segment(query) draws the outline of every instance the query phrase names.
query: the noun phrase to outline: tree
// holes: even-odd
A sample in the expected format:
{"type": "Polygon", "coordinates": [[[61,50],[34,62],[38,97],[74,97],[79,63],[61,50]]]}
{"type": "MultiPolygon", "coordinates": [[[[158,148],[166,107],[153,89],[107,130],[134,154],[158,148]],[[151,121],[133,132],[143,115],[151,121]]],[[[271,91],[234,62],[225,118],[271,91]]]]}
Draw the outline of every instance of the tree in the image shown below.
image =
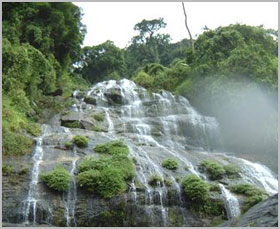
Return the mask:
{"type": "Polygon", "coordinates": [[[84,47],[82,55],[80,60],[78,63],[79,67],[75,71],[80,74],[86,79],[90,82],[93,83],[112,78],[118,78],[124,74],[126,67],[124,58],[123,51],[114,45],[113,41],[107,41],[99,45],[90,47],[84,47]]]}

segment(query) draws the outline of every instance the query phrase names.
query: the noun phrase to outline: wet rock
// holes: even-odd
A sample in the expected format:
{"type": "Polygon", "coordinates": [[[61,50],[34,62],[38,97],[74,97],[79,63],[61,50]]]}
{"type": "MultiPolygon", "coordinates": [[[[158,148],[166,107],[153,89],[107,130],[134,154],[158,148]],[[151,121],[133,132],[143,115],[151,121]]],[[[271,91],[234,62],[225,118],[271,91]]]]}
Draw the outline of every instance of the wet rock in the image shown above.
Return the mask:
{"type": "Polygon", "coordinates": [[[96,105],[97,101],[95,97],[91,96],[87,96],[86,98],[85,96],[84,102],[88,103],[89,104],[96,105]]]}
{"type": "Polygon", "coordinates": [[[109,105],[114,105],[118,104],[118,105],[122,104],[123,100],[121,93],[121,89],[118,87],[112,87],[108,89],[107,90],[107,91],[103,94],[107,97],[109,105]]]}

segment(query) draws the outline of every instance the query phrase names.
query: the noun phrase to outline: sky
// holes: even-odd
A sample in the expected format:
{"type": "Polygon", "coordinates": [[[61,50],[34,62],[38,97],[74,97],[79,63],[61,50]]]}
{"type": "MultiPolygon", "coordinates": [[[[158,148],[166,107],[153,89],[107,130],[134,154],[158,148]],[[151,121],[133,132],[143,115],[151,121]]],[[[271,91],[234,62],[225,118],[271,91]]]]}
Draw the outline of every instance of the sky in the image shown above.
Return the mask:
{"type": "MultiPolygon", "coordinates": [[[[94,46],[109,40],[113,41],[117,47],[123,48],[127,45],[133,36],[137,35],[137,32],[133,30],[133,26],[144,19],[149,20],[163,17],[167,24],[166,28],[159,30],[163,33],[171,34],[172,42],[176,42],[189,37],[185,25],[185,21],[181,2],[74,2],[77,6],[81,7],[84,15],[82,21],[87,27],[87,32],[83,46],[94,46]]],[[[278,2],[185,2],[185,6],[188,19],[188,25],[194,39],[203,32],[205,25],[210,29],[214,29],[220,26],[226,26],[230,24],[238,23],[256,26],[262,25],[266,28],[278,29],[278,2]]]]}

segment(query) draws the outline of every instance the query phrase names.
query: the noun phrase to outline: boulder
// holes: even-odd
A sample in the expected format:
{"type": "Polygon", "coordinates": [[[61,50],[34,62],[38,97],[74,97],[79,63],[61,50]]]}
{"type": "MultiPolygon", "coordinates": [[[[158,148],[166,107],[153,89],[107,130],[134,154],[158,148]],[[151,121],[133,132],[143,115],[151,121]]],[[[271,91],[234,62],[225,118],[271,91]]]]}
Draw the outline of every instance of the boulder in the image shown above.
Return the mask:
{"type": "Polygon", "coordinates": [[[121,89],[118,87],[111,87],[113,88],[109,88],[104,94],[107,98],[109,105],[113,105],[118,104],[118,105],[122,104],[123,100],[121,93],[121,89]]]}

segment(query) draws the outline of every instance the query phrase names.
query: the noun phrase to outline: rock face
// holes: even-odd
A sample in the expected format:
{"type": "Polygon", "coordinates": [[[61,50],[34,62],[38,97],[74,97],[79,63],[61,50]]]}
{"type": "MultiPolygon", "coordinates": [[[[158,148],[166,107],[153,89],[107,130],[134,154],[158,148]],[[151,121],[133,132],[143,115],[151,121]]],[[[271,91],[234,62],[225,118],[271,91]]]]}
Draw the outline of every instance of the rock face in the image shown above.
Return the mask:
{"type": "Polygon", "coordinates": [[[229,221],[220,225],[222,227],[230,227],[234,226],[239,227],[278,227],[278,196],[277,194],[257,204],[248,210],[245,214],[240,217],[238,221],[229,221]]]}
{"type": "MultiPolygon", "coordinates": [[[[266,190],[270,194],[276,193],[278,189],[278,184],[277,180],[270,170],[263,165],[225,154],[220,152],[219,126],[215,118],[202,116],[192,108],[187,99],[180,96],[175,96],[165,90],[160,93],[149,93],[143,88],[136,85],[132,82],[126,79],[119,81],[113,80],[96,84],[85,93],[76,91],[72,94],[75,102],[72,107],[53,117],[48,123],[43,125],[43,135],[37,138],[33,153],[26,161],[29,166],[29,173],[17,180],[18,184],[13,185],[13,176],[3,178],[3,221],[5,225],[32,226],[121,226],[125,227],[134,226],[208,226],[218,217],[220,221],[231,218],[232,208],[238,208],[244,201],[239,197],[229,192],[228,187],[233,184],[248,182],[266,190]],[[128,181],[128,188],[125,193],[108,199],[103,198],[82,188],[77,184],[76,177],[80,163],[85,156],[101,156],[92,149],[98,144],[105,143],[117,139],[122,140],[129,148],[129,157],[133,159],[136,169],[136,178],[128,181]],[[190,201],[183,193],[181,182],[189,174],[194,174],[219,187],[209,192],[214,211],[208,216],[195,212],[190,201]],[[50,190],[45,184],[40,181],[39,174],[51,170],[61,164],[69,171],[72,177],[71,188],[66,192],[60,193],[50,190]],[[208,180],[207,174],[199,169],[201,161],[206,159],[216,160],[222,165],[233,163],[240,167],[240,176],[234,179],[224,177],[220,180],[214,181],[208,180]],[[70,142],[75,135],[83,135],[89,139],[88,146],[84,148],[72,147],[66,148],[65,143],[70,142]],[[174,170],[168,170],[161,165],[166,158],[174,158],[178,163],[178,168],[174,170]],[[156,186],[150,185],[149,180],[155,174],[166,181],[156,186]]],[[[9,163],[14,167],[18,167],[16,160],[11,159],[9,163]]],[[[24,160],[20,158],[18,164],[24,160]]]]}

